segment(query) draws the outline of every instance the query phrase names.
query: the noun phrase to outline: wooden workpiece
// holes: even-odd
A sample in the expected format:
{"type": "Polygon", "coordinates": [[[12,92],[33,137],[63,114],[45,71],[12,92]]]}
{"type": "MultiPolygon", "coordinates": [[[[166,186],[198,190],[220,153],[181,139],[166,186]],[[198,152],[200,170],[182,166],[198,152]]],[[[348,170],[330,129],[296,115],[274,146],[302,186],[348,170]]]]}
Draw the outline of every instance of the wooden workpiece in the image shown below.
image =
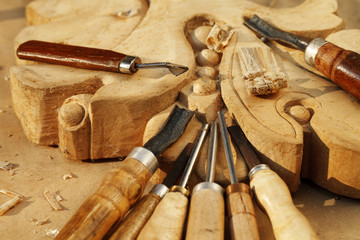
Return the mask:
{"type": "MultiPolygon", "coordinates": [[[[150,4],[146,1],[51,1],[35,0],[26,9],[26,27],[22,12],[24,5],[2,1],[0,19],[1,27],[10,31],[1,36],[1,79],[10,77],[10,81],[1,81],[0,115],[2,124],[0,142],[1,161],[11,161],[18,164],[12,173],[0,170],[0,186],[23,195],[22,201],[0,217],[0,231],[11,239],[47,239],[44,233],[45,229],[61,229],[81,204],[98,185],[109,169],[118,166],[118,162],[92,164],[87,162],[67,160],[99,159],[126,156],[134,146],[140,146],[151,121],[177,101],[200,112],[190,125],[200,130],[202,121],[212,121],[218,108],[225,107],[244,130],[246,135],[255,147],[262,162],[266,163],[283,178],[293,192],[298,189],[300,176],[309,179],[333,194],[304,183],[294,195],[295,205],[306,215],[321,238],[328,239],[334,238],[355,239],[358,220],[347,216],[357,212],[353,199],[341,198],[333,193],[360,199],[359,167],[360,151],[359,102],[327,80],[304,69],[319,73],[305,64],[302,52],[275,42],[262,43],[249,29],[242,25],[242,17],[255,13],[281,29],[311,38],[321,36],[344,48],[359,52],[359,30],[342,30],[344,26],[343,17],[358,21],[355,17],[360,3],[338,0],[343,4],[338,7],[335,0],[309,0],[298,6],[282,1],[261,1],[292,8],[274,8],[258,5],[252,1],[217,0],[203,1],[168,1],[152,0],[150,4]],[[14,61],[15,50],[19,44],[32,39],[107,49],[141,57],[143,62],[167,61],[188,66],[190,71],[177,77],[173,76],[165,69],[139,70],[134,76],[65,67],[19,60],[14,61]],[[259,51],[274,56],[277,70],[285,74],[287,86],[277,89],[276,93],[265,96],[251,96],[244,80],[236,76],[244,71],[243,62],[238,62],[244,54],[259,51]],[[216,54],[208,54],[212,43],[203,42],[195,46],[190,37],[204,39],[211,32],[215,23],[221,26],[228,25],[233,32],[230,38],[222,42],[227,45],[216,54]],[[59,190],[64,199],[62,211],[54,211],[43,196],[45,189],[55,192],[59,190]],[[27,218],[50,219],[50,223],[34,228],[27,218]],[[75,178],[63,180],[63,174],[73,172],[75,178]],[[61,150],[37,145],[59,145],[61,150]],[[333,201],[334,205],[329,206],[328,199],[333,201]],[[82,100],[83,93],[90,97],[82,100]]],[[[255,208],[261,239],[273,239],[271,227],[262,212],[255,208]]],[[[181,141],[159,159],[164,162],[171,162],[185,143],[181,141]]],[[[219,159],[217,178],[226,180],[226,164],[219,159]]],[[[205,174],[205,167],[197,166],[196,173],[199,182],[205,174]]],[[[245,177],[247,169],[240,158],[238,171],[245,177]]],[[[150,181],[155,184],[163,179],[156,174],[150,181]]],[[[257,65],[269,63],[258,57],[257,65]]],[[[198,160],[205,164],[205,154],[198,160]]],[[[0,205],[9,199],[2,197],[0,205]]],[[[190,134],[186,141],[196,138],[190,134]]],[[[351,26],[359,29],[359,23],[351,26]]]]}

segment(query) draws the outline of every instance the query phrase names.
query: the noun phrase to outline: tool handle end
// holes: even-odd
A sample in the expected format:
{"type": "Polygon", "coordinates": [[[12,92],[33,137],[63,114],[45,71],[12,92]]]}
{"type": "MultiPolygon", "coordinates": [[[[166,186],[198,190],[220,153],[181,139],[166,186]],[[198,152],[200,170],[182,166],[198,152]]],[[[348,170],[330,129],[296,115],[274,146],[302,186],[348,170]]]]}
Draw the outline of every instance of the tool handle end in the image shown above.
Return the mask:
{"type": "Polygon", "coordinates": [[[109,173],[104,179],[98,190],[87,199],[80,207],[72,217],[65,225],[55,239],[102,239],[108,232],[112,228],[114,224],[122,219],[132,205],[140,198],[147,183],[150,177],[149,171],[142,163],[135,159],[131,158],[126,158],[121,164],[120,168],[112,170],[109,173]]]}
{"type": "Polygon", "coordinates": [[[315,59],[315,67],[327,77],[340,87],[355,97],[360,100],[360,55],[357,53],[349,50],[345,50],[337,45],[330,43],[326,43],[318,49],[315,59]]]}
{"type": "Polygon", "coordinates": [[[317,240],[318,238],[309,222],[300,212],[293,203],[290,193],[286,184],[276,173],[269,169],[265,169],[256,172],[253,176],[250,182],[250,186],[256,197],[258,202],[265,210],[270,219],[276,240],[284,240],[288,239],[299,240],[317,240]]]}

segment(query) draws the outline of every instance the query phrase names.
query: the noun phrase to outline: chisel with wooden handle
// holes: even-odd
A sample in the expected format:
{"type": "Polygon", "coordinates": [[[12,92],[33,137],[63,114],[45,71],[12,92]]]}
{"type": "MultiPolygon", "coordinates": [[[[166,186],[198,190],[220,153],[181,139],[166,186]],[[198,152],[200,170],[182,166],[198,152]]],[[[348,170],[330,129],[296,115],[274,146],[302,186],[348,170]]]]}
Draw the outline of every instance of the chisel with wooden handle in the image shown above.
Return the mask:
{"type": "Polygon", "coordinates": [[[235,169],[232,153],[231,154],[230,142],[226,126],[224,115],[222,111],[218,111],[218,115],[223,143],[227,162],[229,170],[231,183],[226,189],[226,199],[227,213],[229,220],[230,234],[231,240],[260,240],[259,236],[255,214],[255,210],[250,193],[249,186],[244,183],[238,182],[235,169]]]}
{"type": "Polygon", "coordinates": [[[206,181],[200,183],[195,186],[192,193],[186,235],[186,240],[220,240],[224,239],[225,215],[224,190],[220,185],[214,182],[215,174],[215,169],[217,149],[217,139],[218,131],[217,124],[215,121],[211,126],[209,150],[207,169],[206,181]]]}
{"type": "Polygon", "coordinates": [[[319,239],[309,222],[294,205],[292,199],[289,189],[283,180],[265,164],[261,164],[256,155],[250,143],[239,126],[231,126],[228,129],[232,137],[242,154],[250,170],[249,174],[250,182],[250,186],[255,195],[258,202],[266,212],[271,222],[276,240],[286,240],[290,239],[295,240],[315,240],[319,239]]]}
{"type": "Polygon", "coordinates": [[[102,239],[117,222],[121,220],[130,208],[140,198],[151,175],[155,172],[158,167],[158,161],[156,157],[181,136],[190,120],[195,112],[180,108],[176,105],[168,118],[162,129],[142,147],[136,147],[121,163],[119,168],[111,170],[95,193],[89,196],[63,228],[55,239],[80,239],[84,240],[95,239],[102,239]]]}
{"type": "Polygon", "coordinates": [[[189,158],[193,148],[195,144],[189,143],[183,150],[177,159],[174,165],[169,172],[166,177],[162,184],[156,184],[150,192],[150,193],[142,197],[135,205],[126,216],[124,219],[112,234],[109,240],[135,240],[143,227],[150,217],[158,204],[168,191],[171,186],[175,185],[178,178],[182,173],[189,158]]]}
{"type": "Polygon", "coordinates": [[[196,142],[195,147],[186,166],[184,173],[180,181],[179,185],[175,185],[170,188],[170,190],[160,202],[150,218],[141,231],[137,239],[140,240],[178,240],[182,239],[183,227],[187,213],[189,192],[186,188],[188,181],[206,134],[209,126],[208,124],[204,124],[203,128],[196,142]]]}
{"type": "Polygon", "coordinates": [[[32,40],[21,44],[18,48],[16,53],[19,59],[36,61],[73,67],[78,68],[93,70],[105,71],[128,74],[134,74],[138,69],[149,68],[167,68],[173,75],[177,76],[187,71],[189,69],[184,66],[167,62],[145,63],[141,63],[140,57],[131,56],[109,50],[85,47],[40,41],[32,40]]]}
{"type": "Polygon", "coordinates": [[[321,38],[316,38],[310,41],[308,41],[296,35],[281,30],[270,25],[266,22],[256,15],[255,14],[252,18],[245,20],[244,24],[254,31],[267,39],[280,41],[290,45],[303,51],[305,51],[305,60],[310,66],[314,67],[321,72],[328,78],[340,87],[358,99],[360,99],[360,54],[350,50],[346,50],[332,43],[328,42],[321,38]]]}

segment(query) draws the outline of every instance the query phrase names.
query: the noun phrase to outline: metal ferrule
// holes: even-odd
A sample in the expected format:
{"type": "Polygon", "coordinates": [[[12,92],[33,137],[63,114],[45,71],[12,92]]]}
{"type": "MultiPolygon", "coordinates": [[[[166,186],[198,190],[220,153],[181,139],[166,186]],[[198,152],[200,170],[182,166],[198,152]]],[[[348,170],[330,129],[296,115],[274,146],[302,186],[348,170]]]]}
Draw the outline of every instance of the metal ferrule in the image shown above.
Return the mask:
{"type": "Polygon", "coordinates": [[[223,195],[224,193],[224,189],[218,184],[214,182],[202,182],[198,184],[193,188],[192,194],[196,194],[195,193],[200,191],[204,189],[211,189],[216,191],[223,195]]]}
{"type": "Polygon", "coordinates": [[[191,196],[190,195],[189,189],[188,191],[187,189],[183,187],[178,185],[175,185],[170,188],[170,192],[179,192],[185,196],[187,197],[191,196]]]}
{"type": "Polygon", "coordinates": [[[141,62],[140,58],[132,56],[127,56],[120,62],[119,67],[119,69],[120,73],[128,74],[132,74],[136,72],[137,72],[138,69],[136,69],[135,65],[141,63],[141,62]]]}
{"type": "Polygon", "coordinates": [[[162,198],[166,195],[165,194],[169,192],[169,188],[166,185],[162,184],[159,184],[155,185],[152,189],[150,193],[152,193],[160,197],[161,198],[162,198]]]}
{"type": "Polygon", "coordinates": [[[310,66],[315,67],[315,58],[320,48],[321,47],[327,43],[328,43],[327,41],[321,38],[315,38],[309,43],[305,50],[305,62],[310,65],[310,66]]]}
{"type": "Polygon", "coordinates": [[[132,158],[137,160],[143,164],[144,164],[151,174],[152,175],[157,169],[159,165],[158,161],[156,157],[152,152],[145,148],[141,147],[135,147],[132,151],[127,157],[128,158],[132,158]]]}
{"type": "Polygon", "coordinates": [[[271,168],[268,165],[264,164],[261,164],[257,165],[250,170],[249,173],[249,178],[251,182],[252,178],[256,173],[257,172],[263,170],[267,170],[271,168]]]}

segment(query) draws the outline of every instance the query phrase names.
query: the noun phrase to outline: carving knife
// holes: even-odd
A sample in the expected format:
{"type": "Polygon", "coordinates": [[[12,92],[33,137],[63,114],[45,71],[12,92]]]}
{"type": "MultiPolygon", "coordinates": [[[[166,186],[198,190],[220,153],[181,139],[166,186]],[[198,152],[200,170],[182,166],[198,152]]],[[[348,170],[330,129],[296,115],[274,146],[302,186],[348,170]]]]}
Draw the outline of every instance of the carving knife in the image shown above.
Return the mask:
{"type": "Polygon", "coordinates": [[[130,240],[135,240],[143,227],[151,216],[156,207],[160,201],[165,195],[169,190],[171,186],[175,185],[177,180],[183,171],[192,151],[194,144],[188,143],[177,159],[174,165],[169,172],[164,180],[162,184],[158,184],[154,186],[150,193],[142,197],[131,210],[120,224],[113,233],[109,239],[110,240],[119,240],[123,239],[130,240]]]}
{"type": "Polygon", "coordinates": [[[231,183],[226,189],[226,200],[227,212],[229,220],[230,230],[230,236],[232,240],[258,240],[260,239],[258,231],[254,208],[248,185],[237,180],[233,158],[231,151],[229,138],[226,126],[224,115],[222,111],[218,111],[218,115],[223,143],[227,162],[229,170],[231,183]]]}
{"type": "Polygon", "coordinates": [[[134,74],[138,69],[153,68],[167,68],[173,75],[177,76],[187,71],[189,69],[184,66],[167,62],[147,63],[142,63],[139,57],[132,56],[108,50],[61,44],[35,40],[31,40],[21,44],[17,50],[17,55],[20,59],[36,61],[73,67],[94,70],[105,71],[128,74],[134,74]]]}
{"type": "Polygon", "coordinates": [[[217,123],[213,122],[211,126],[209,150],[207,169],[206,181],[198,184],[193,188],[190,205],[186,236],[186,240],[216,240],[224,238],[225,230],[225,214],[224,191],[220,185],[214,182],[215,176],[215,170],[217,147],[217,140],[218,132],[217,123]]]}
{"type": "Polygon", "coordinates": [[[178,240],[182,239],[183,228],[188,207],[188,198],[190,193],[186,188],[188,181],[207,132],[209,126],[208,124],[204,124],[203,128],[195,144],[195,147],[185,168],[184,173],[178,185],[172,186],[169,191],[160,202],[156,208],[153,214],[145,225],[138,236],[137,240],[146,240],[150,239],[165,240],[171,239],[172,240],[178,240]]]}
{"type": "Polygon", "coordinates": [[[175,106],[168,118],[162,129],[142,147],[135,147],[126,159],[122,161],[119,168],[111,170],[95,193],[89,196],[87,200],[85,201],[57,235],[56,239],[78,239],[76,240],[102,239],[116,223],[122,219],[132,205],[134,205],[141,196],[150,177],[154,173],[158,167],[158,161],[156,157],[181,136],[190,120],[193,116],[194,112],[175,106]]]}
{"type": "Polygon", "coordinates": [[[294,34],[289,33],[272,26],[256,15],[252,16],[254,17],[244,20],[244,24],[251,29],[262,36],[270,40],[281,41],[305,52],[305,59],[306,63],[320,71],[328,78],[337,85],[358,99],[360,99],[360,56],[358,53],[348,50],[346,50],[321,38],[316,38],[310,41],[308,41],[294,34]]]}
{"type": "Polygon", "coordinates": [[[317,240],[318,238],[312,227],[308,221],[294,205],[288,188],[284,181],[273,171],[265,164],[261,164],[256,155],[250,143],[239,126],[231,126],[228,129],[234,141],[241,152],[250,170],[249,174],[250,182],[250,187],[255,195],[258,202],[265,210],[271,222],[276,240],[286,240],[290,239],[295,240],[317,240]]]}

